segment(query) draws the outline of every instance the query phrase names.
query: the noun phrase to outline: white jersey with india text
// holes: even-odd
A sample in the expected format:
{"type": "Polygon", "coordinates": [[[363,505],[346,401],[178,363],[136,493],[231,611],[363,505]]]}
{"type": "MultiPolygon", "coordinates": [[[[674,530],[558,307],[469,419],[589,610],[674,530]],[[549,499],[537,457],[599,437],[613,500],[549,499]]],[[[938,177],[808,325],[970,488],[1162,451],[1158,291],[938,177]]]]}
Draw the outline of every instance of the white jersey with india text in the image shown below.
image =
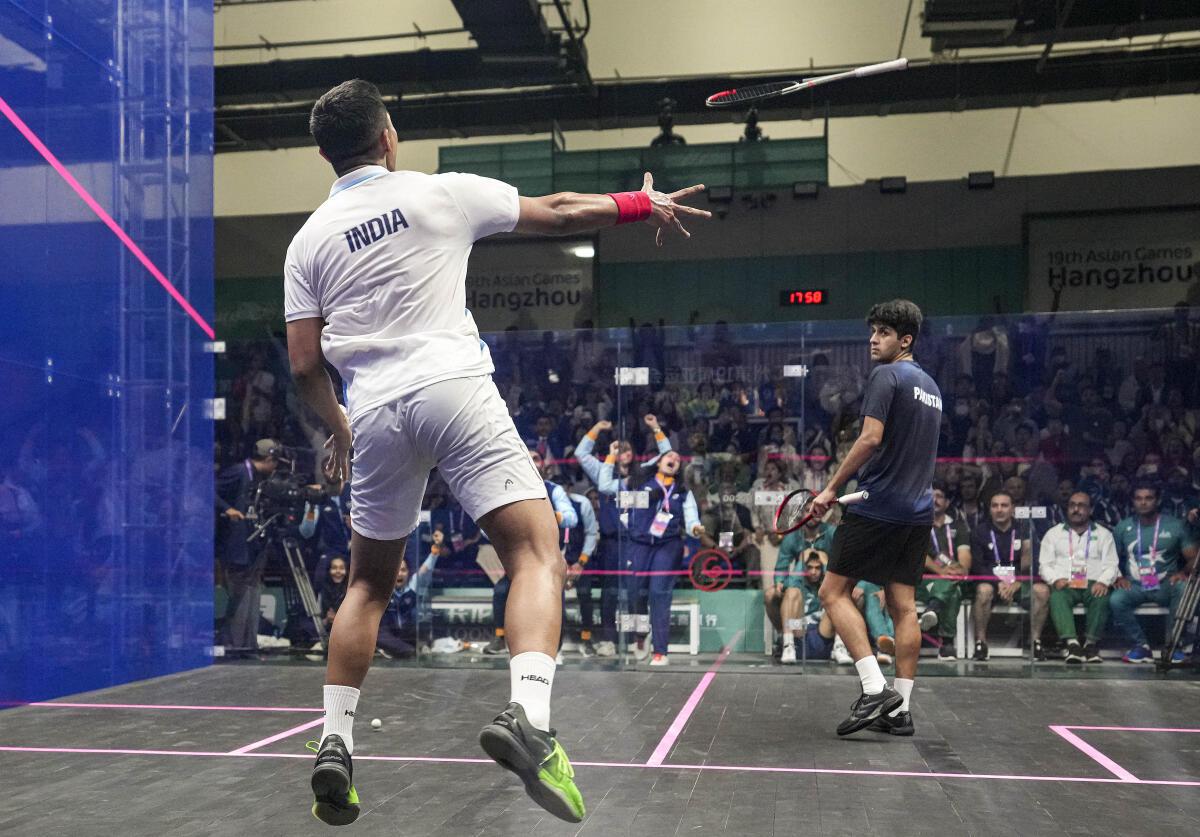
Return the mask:
{"type": "Polygon", "coordinates": [[[513,231],[519,216],[518,192],[506,183],[469,174],[450,173],[434,175],[405,171],[391,173],[379,165],[355,169],[334,182],[328,199],[315,210],[289,245],[285,265],[284,288],[286,321],[323,317],[322,351],[348,384],[347,404],[351,417],[440,381],[490,374],[493,370],[490,354],[466,305],[465,282],[468,258],[474,242],[493,233],[513,231]]]}

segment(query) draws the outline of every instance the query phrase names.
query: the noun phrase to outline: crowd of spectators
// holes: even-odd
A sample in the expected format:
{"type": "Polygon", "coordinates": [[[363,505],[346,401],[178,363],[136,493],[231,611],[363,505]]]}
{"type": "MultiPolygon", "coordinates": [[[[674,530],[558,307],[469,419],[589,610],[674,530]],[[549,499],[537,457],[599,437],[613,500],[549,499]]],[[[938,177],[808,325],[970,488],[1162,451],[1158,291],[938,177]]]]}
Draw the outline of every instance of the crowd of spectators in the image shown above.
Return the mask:
{"type": "MultiPolygon", "coordinates": [[[[992,599],[1027,601],[1044,623],[1055,606],[1036,581],[1045,534],[1087,499],[1087,515],[1108,533],[1135,515],[1135,488],[1151,488],[1160,514],[1182,522],[1184,538],[1195,540],[1200,489],[1200,325],[1181,304],[1170,319],[1135,329],[1098,318],[1087,328],[1058,328],[1052,316],[984,317],[966,332],[928,320],[916,345],[916,358],[937,381],[945,404],[937,476],[943,507],[954,527],[929,564],[931,575],[941,575],[960,549],[981,550],[980,534],[996,527],[995,500],[1007,498],[1010,516],[1021,507],[1043,506],[1048,516],[1018,550],[1031,551],[1017,571],[1035,582],[1023,592],[1004,583],[980,585],[964,594],[975,610],[975,639],[986,644],[986,618],[992,599]],[[1104,340],[1105,329],[1121,332],[1121,340],[1104,340]]],[[[495,380],[524,439],[544,460],[548,478],[580,493],[591,487],[573,454],[577,444],[597,421],[611,421],[636,458],[653,457],[658,442],[642,418],[651,413],[684,463],[682,477],[695,496],[706,534],[692,548],[720,546],[728,552],[744,583],[772,591],[781,542],[767,532],[771,510],[755,502],[756,495],[798,486],[819,490],[858,434],[860,395],[869,368],[864,339],[810,340],[804,345],[722,325],[683,330],[632,324],[630,329],[533,334],[510,331],[487,338],[496,368],[495,380]],[[648,386],[616,386],[616,367],[648,367],[648,386]],[[717,544],[717,534],[732,532],[732,544],[717,544]],[[799,374],[784,375],[784,366],[803,366],[799,374]]],[[[235,348],[221,384],[230,403],[218,436],[218,463],[237,463],[257,438],[270,437],[296,448],[320,451],[324,433],[290,389],[284,347],[278,342],[235,348]]],[[[488,583],[474,565],[474,542],[458,550],[444,548],[436,584],[488,583]]],[[[426,506],[452,514],[457,504],[434,473],[426,506]]],[[[803,578],[807,553],[800,552],[790,573],[803,578]]],[[[1120,567],[1105,586],[1116,587],[1127,565],[1122,547],[1120,567]]],[[[938,609],[956,595],[930,596],[938,609]]],[[[930,552],[947,535],[934,533],[930,552]]],[[[768,613],[779,611],[780,603],[768,602],[768,613]]],[[[462,525],[453,534],[473,533],[462,525]]]]}

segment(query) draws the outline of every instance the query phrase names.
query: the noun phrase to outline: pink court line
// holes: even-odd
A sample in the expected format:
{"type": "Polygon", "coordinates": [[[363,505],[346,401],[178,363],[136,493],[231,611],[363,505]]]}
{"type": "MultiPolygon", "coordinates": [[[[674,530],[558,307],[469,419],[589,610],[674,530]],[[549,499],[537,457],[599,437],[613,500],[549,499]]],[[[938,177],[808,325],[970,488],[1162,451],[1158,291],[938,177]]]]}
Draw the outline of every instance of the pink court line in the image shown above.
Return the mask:
{"type": "Polygon", "coordinates": [[[1137,727],[1103,726],[1066,725],[1061,728],[1068,730],[1101,731],[1140,732],[1173,733],[1200,733],[1200,728],[1161,728],[1137,727]]]}
{"type": "Polygon", "coordinates": [[[1050,730],[1059,735],[1086,755],[1118,777],[1121,781],[1136,783],[1141,781],[1130,772],[1077,736],[1066,727],[1051,725],[1050,730]]]}
{"type": "MultiPolygon", "coordinates": [[[[660,576],[691,576],[691,569],[650,571],[620,570],[592,570],[586,569],[580,571],[579,575],[601,576],[655,577],[660,576]]],[[[783,574],[774,571],[723,569],[714,568],[703,573],[708,577],[728,577],[732,578],[755,577],[770,575],[779,576],[783,574]]],[[[998,581],[1003,579],[995,575],[977,575],[945,576],[937,574],[925,574],[921,577],[925,580],[980,581],[998,581]]],[[[434,568],[434,575],[487,575],[483,569],[469,569],[441,570],[434,568]]],[[[1015,581],[1041,580],[1040,577],[1018,575],[1013,577],[1015,581]]]]}
{"type": "Polygon", "coordinates": [[[242,755],[270,744],[287,738],[295,734],[324,723],[324,717],[322,716],[299,725],[261,740],[237,749],[230,752],[230,755],[242,755]]]}
{"type": "MultiPolygon", "coordinates": [[[[940,463],[969,463],[1016,464],[1029,463],[1035,461],[1030,457],[938,457],[936,461],[940,463]]],[[[785,455],[771,452],[766,458],[770,460],[785,461],[829,462],[833,457],[822,455],[785,455]]],[[[575,457],[564,457],[556,458],[548,457],[544,460],[547,465],[563,464],[568,465],[578,464],[580,460],[575,457]]],[[[660,455],[656,453],[651,455],[635,455],[634,460],[640,462],[646,462],[660,455]]],[[[689,462],[695,458],[693,455],[679,454],[682,461],[689,462]]]]}
{"type": "Polygon", "coordinates": [[[691,717],[720,668],[744,632],[740,629],[725,646],[710,668],[703,676],[653,752],[646,764],[651,767],[661,766],[691,717]]]}
{"type": "MultiPolygon", "coordinates": [[[[750,773],[872,776],[943,780],[972,780],[1062,782],[1086,784],[1123,784],[1129,780],[1114,778],[1004,774],[991,774],[815,768],[719,765],[658,764],[598,762],[574,762],[577,767],[750,773]]],[[[0,752],[61,754],[256,758],[311,759],[311,755],[295,753],[265,753],[259,752],[233,753],[200,751],[0,746],[0,752]]],[[[356,761],[406,762],[444,764],[492,764],[491,759],[475,758],[386,756],[356,755],[356,761]]],[[[1184,780],[1135,780],[1131,782],[1140,784],[1187,787],[1200,787],[1200,781],[1184,780]]]]}
{"type": "Polygon", "coordinates": [[[242,706],[184,705],[126,704],[63,702],[48,702],[16,703],[8,705],[17,706],[31,706],[43,708],[65,708],[143,710],[198,711],[273,712],[279,713],[288,712],[298,712],[311,713],[325,711],[320,707],[278,707],[242,706]]]}
{"type": "Polygon", "coordinates": [[[1,96],[0,111],[69,186],[160,284],[211,340],[216,338],[214,329],[199,313],[141,249],[67,169],[1,96]]]}

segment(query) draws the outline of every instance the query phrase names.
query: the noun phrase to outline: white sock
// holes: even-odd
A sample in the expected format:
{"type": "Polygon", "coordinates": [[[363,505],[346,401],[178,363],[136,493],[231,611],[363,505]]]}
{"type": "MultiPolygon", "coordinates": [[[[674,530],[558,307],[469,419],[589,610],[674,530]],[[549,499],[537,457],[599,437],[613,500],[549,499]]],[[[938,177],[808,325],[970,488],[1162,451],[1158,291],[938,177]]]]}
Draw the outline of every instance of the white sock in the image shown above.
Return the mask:
{"type": "Polygon", "coordinates": [[[903,698],[903,704],[889,715],[895,718],[899,713],[910,711],[910,698],[914,684],[914,680],[910,679],[895,678],[893,687],[903,698]]]}
{"type": "Polygon", "coordinates": [[[321,741],[330,734],[339,735],[344,741],[348,752],[353,753],[353,727],[357,704],[360,696],[360,690],[352,687],[336,685],[325,685],[323,691],[325,715],[321,741]]]}
{"type": "Polygon", "coordinates": [[[792,631],[789,630],[784,632],[782,639],[783,647],[794,647],[795,637],[792,631]]]}
{"type": "Polygon", "coordinates": [[[877,660],[872,654],[855,662],[855,666],[859,673],[864,693],[872,695],[882,692],[886,685],[886,681],[882,673],[877,660]]]}
{"type": "Polygon", "coordinates": [[[511,702],[516,702],[522,706],[531,724],[539,730],[548,731],[550,727],[550,702],[552,687],[556,666],[554,658],[538,652],[525,652],[510,658],[511,702]]]}

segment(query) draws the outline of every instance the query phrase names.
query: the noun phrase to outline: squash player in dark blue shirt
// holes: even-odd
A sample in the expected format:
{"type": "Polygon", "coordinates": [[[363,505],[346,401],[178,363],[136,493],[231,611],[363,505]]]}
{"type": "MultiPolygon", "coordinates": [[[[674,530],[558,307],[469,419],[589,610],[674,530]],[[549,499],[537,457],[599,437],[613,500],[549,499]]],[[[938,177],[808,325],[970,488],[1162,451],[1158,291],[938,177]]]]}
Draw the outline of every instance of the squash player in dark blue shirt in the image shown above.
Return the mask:
{"type": "Polygon", "coordinates": [[[823,492],[814,499],[813,508],[820,516],[833,506],[844,485],[857,473],[859,490],[869,491],[868,499],[849,508],[835,534],[827,573],[820,592],[822,604],[854,660],[862,683],[863,693],[853,705],[850,716],[836,730],[842,736],[865,728],[897,735],[913,735],[909,700],[916,672],[921,637],[915,610],[915,588],[921,579],[925,548],[932,519],[932,485],[942,413],[941,393],[932,379],[913,359],[912,349],[923,320],[919,307],[907,300],[895,300],[875,305],[868,314],[871,359],[879,364],[872,370],[863,395],[861,434],[823,492]],[[860,579],[886,587],[887,604],[896,627],[896,687],[888,687],[871,647],[863,620],[850,594],[860,579]]]}

